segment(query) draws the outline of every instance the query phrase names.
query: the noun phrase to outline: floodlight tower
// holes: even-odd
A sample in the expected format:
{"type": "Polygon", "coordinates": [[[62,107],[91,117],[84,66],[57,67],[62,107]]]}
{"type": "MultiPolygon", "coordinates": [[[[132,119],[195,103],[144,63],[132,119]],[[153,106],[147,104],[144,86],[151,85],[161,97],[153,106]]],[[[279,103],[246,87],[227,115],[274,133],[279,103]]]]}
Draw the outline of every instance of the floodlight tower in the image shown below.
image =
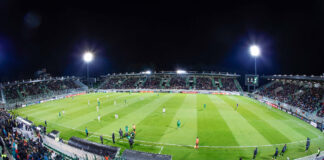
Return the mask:
{"type": "MultiPolygon", "coordinates": [[[[260,51],[261,52],[259,47],[257,45],[254,45],[250,46],[250,50],[249,48],[251,56],[254,57],[255,61],[255,77],[257,74],[257,70],[256,61],[257,57],[261,56],[260,55],[260,51]]],[[[254,91],[255,89],[255,84],[254,86],[254,91]]]]}
{"type": "Polygon", "coordinates": [[[86,62],[87,66],[87,83],[89,89],[89,64],[93,59],[93,53],[88,51],[86,52],[85,52],[83,56],[83,60],[86,62]]]}

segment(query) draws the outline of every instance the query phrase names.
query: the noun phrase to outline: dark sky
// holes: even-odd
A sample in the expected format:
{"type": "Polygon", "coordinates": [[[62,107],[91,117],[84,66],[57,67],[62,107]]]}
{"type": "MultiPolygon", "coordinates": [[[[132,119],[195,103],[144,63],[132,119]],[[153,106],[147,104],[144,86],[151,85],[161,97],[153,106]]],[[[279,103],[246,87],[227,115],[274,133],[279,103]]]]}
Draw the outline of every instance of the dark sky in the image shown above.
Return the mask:
{"type": "Polygon", "coordinates": [[[85,3],[65,1],[55,4],[46,1],[40,2],[26,0],[21,2],[13,0],[0,0],[0,81],[9,80],[14,80],[31,77],[36,70],[45,68],[53,75],[85,75],[86,67],[82,60],[83,51],[90,50],[95,53],[95,59],[90,65],[91,76],[117,72],[137,72],[149,69],[157,71],[182,69],[200,71],[211,71],[234,72],[242,74],[254,72],[254,60],[249,54],[248,49],[251,44],[258,44],[262,50],[262,56],[257,59],[259,74],[297,74],[318,75],[324,73],[324,37],[324,1],[320,0],[302,1],[272,1],[268,2],[260,1],[242,1],[238,3],[223,1],[211,4],[190,4],[186,3],[176,4],[172,3],[156,4],[114,4],[89,1],[85,3]]]}

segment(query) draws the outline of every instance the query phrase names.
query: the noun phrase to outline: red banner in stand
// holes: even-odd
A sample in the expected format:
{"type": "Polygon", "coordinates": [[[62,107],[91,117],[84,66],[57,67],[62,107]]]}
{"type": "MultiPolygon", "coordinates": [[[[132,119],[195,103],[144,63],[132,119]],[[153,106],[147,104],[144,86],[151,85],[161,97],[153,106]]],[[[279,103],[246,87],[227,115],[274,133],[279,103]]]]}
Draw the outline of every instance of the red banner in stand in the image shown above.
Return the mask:
{"type": "Polygon", "coordinates": [[[197,94],[199,92],[195,91],[182,91],[181,93],[193,94],[197,94]]]}
{"type": "Polygon", "coordinates": [[[278,109],[278,106],[275,104],[268,102],[265,103],[273,107],[278,109]]]}
{"type": "Polygon", "coordinates": [[[216,95],[229,95],[229,93],[218,92],[214,92],[211,94],[216,95]]]}
{"type": "Polygon", "coordinates": [[[65,98],[68,98],[74,96],[83,95],[87,93],[85,92],[81,92],[83,93],[73,94],[65,96],[65,98]]]}
{"type": "Polygon", "coordinates": [[[154,93],[154,91],[140,91],[140,93],[154,93]]]}

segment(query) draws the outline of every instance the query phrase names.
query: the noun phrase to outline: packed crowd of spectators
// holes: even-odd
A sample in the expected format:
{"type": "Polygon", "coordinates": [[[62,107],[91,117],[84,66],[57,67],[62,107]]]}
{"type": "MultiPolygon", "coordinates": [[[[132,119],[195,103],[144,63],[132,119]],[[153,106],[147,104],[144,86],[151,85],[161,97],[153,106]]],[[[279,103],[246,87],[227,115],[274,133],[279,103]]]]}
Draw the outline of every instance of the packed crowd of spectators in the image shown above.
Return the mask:
{"type": "Polygon", "coordinates": [[[197,77],[196,80],[196,89],[199,90],[211,90],[215,87],[213,87],[211,78],[205,77],[197,77]]]}
{"type": "Polygon", "coordinates": [[[46,83],[47,88],[48,88],[53,91],[63,90],[70,89],[75,89],[81,87],[74,83],[73,80],[56,80],[54,81],[47,81],[47,85],[46,83]]]}
{"type": "Polygon", "coordinates": [[[168,83],[171,85],[166,88],[170,89],[187,89],[188,87],[186,85],[186,77],[182,76],[175,76],[171,78],[170,82],[168,83]]]}
{"type": "Polygon", "coordinates": [[[324,115],[323,108],[323,104],[322,100],[324,95],[324,89],[321,87],[316,87],[312,86],[312,87],[304,84],[287,82],[278,81],[273,84],[267,88],[259,91],[259,94],[266,97],[280,101],[299,108],[310,113],[314,113],[316,110],[318,116],[323,117],[324,115]]]}
{"type": "Polygon", "coordinates": [[[34,95],[43,94],[45,90],[44,89],[44,84],[41,82],[37,83],[27,83],[19,86],[19,90],[21,93],[23,97],[31,96],[34,95]]]}
{"type": "Polygon", "coordinates": [[[149,89],[158,89],[162,88],[167,89],[187,89],[192,88],[190,89],[205,90],[216,90],[218,86],[220,86],[220,90],[231,91],[239,91],[234,81],[234,78],[221,78],[222,88],[220,85],[213,86],[212,78],[215,78],[215,81],[219,82],[219,78],[211,77],[206,77],[196,76],[198,77],[191,76],[189,80],[187,75],[174,75],[172,76],[144,76],[140,77],[138,76],[130,77],[117,76],[109,77],[104,83],[101,87],[101,89],[134,89],[138,88],[149,89]],[[163,81],[163,83],[160,82],[163,81]]]}
{"type": "Polygon", "coordinates": [[[317,116],[322,117],[324,117],[324,104],[322,102],[321,106],[322,105],[321,109],[318,111],[317,116]]]}
{"type": "Polygon", "coordinates": [[[17,122],[14,118],[14,117],[4,110],[0,108],[0,124],[1,126],[0,131],[0,135],[4,141],[5,142],[4,147],[6,147],[11,155],[6,155],[7,157],[12,156],[14,159],[19,160],[38,160],[40,159],[45,160],[54,159],[61,160],[62,158],[61,156],[56,154],[52,151],[43,146],[42,141],[42,137],[41,139],[40,133],[30,127],[31,128],[27,130],[29,130],[36,135],[32,138],[28,137],[26,137],[22,134],[18,132],[17,128],[28,128],[22,124],[17,122]]]}
{"type": "Polygon", "coordinates": [[[14,86],[9,86],[4,88],[6,99],[15,99],[19,98],[18,89],[19,91],[19,86],[17,85],[12,85],[14,86]]]}
{"type": "Polygon", "coordinates": [[[108,82],[107,80],[101,88],[106,89],[113,89],[117,88],[120,81],[121,81],[121,77],[112,77],[108,79],[108,82]]]}
{"type": "Polygon", "coordinates": [[[221,90],[230,91],[238,91],[238,88],[236,86],[233,78],[221,78],[221,81],[222,85],[221,90]]]}
{"type": "Polygon", "coordinates": [[[134,89],[137,87],[135,86],[136,82],[141,78],[137,77],[129,77],[129,79],[128,77],[120,87],[122,89],[134,89]]]}
{"type": "Polygon", "coordinates": [[[161,78],[159,77],[148,77],[145,83],[143,88],[151,89],[155,89],[160,88],[160,86],[161,78]]]}
{"type": "Polygon", "coordinates": [[[53,91],[57,91],[71,89],[76,89],[81,87],[75,83],[74,80],[66,79],[64,80],[52,80],[44,81],[32,82],[18,83],[10,85],[4,86],[4,92],[7,102],[11,102],[12,101],[26,98],[32,96],[42,95],[53,91]]]}

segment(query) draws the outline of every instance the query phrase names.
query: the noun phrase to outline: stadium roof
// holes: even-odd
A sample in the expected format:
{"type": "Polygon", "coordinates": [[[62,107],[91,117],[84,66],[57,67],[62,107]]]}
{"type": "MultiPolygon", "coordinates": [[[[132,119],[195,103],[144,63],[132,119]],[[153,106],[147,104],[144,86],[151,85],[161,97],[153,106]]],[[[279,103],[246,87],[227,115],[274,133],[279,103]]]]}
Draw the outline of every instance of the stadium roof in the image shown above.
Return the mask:
{"type": "Polygon", "coordinates": [[[313,76],[299,75],[269,75],[265,76],[261,76],[261,78],[270,79],[281,79],[292,80],[296,80],[313,81],[317,81],[324,82],[324,75],[319,76],[315,76],[311,75],[313,76]]]}
{"type": "Polygon", "coordinates": [[[3,87],[6,86],[10,86],[18,84],[22,85],[23,84],[33,83],[42,82],[54,80],[61,80],[72,79],[76,79],[80,77],[70,76],[63,76],[61,77],[55,77],[43,78],[24,80],[19,81],[7,82],[0,82],[0,87],[3,86],[3,87]]]}
{"type": "MultiPolygon", "coordinates": [[[[186,71],[188,72],[184,75],[192,75],[209,76],[214,76],[231,77],[240,77],[240,75],[235,73],[221,72],[204,72],[190,71],[186,71]]],[[[144,73],[137,73],[133,72],[131,73],[120,73],[116,74],[116,73],[105,75],[103,76],[134,76],[138,75],[139,76],[144,75],[148,75],[144,73]]],[[[178,75],[177,72],[173,71],[162,71],[160,72],[154,72],[151,74],[149,75],[178,75]]]]}

